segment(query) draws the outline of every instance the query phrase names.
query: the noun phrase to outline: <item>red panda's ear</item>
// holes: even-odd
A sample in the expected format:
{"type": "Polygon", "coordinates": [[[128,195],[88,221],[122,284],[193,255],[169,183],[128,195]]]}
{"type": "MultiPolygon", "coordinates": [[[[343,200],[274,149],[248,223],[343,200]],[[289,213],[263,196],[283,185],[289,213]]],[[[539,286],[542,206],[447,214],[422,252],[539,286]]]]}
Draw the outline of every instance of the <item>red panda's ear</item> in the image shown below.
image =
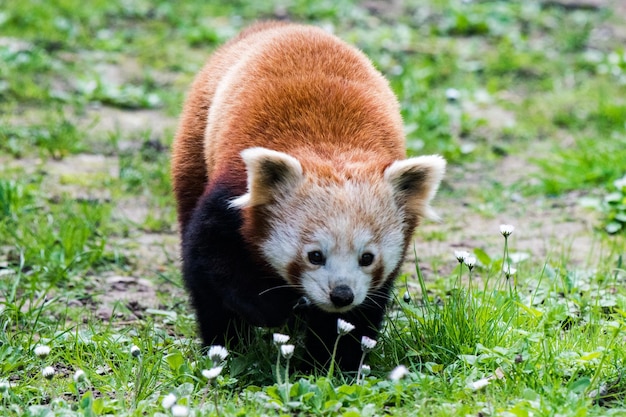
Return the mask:
{"type": "Polygon", "coordinates": [[[246,165],[247,170],[248,192],[242,196],[233,200],[230,206],[241,208],[248,206],[255,206],[269,203],[275,199],[277,195],[288,193],[300,183],[303,177],[303,172],[302,167],[299,161],[293,157],[285,153],[275,151],[260,147],[254,147],[242,151],[241,155],[246,165]]]}
{"type": "Polygon", "coordinates": [[[398,202],[413,214],[421,218],[427,217],[428,218],[437,219],[438,217],[430,207],[430,202],[435,195],[441,181],[445,172],[446,162],[443,158],[437,155],[432,155],[428,156],[422,156],[394,162],[385,170],[384,175],[385,180],[391,184],[393,190],[394,196],[398,202]]]}

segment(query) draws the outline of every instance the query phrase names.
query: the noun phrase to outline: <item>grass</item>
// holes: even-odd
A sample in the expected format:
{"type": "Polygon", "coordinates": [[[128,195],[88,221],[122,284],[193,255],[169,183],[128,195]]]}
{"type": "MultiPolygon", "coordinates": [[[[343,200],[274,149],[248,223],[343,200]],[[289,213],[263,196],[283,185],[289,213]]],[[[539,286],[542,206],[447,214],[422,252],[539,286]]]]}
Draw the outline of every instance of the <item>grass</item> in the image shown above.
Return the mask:
{"type": "MultiPolygon", "coordinates": [[[[626,154],[626,60],[622,39],[600,35],[626,26],[623,16],[611,8],[573,9],[532,1],[408,1],[394,6],[381,2],[291,0],[286,2],[198,1],[111,2],[66,0],[13,2],[0,0],[0,367],[0,414],[11,416],[173,415],[176,410],[162,405],[168,393],[195,416],[330,415],[355,416],[399,415],[588,416],[623,415],[626,409],[624,326],[626,317],[623,183],[626,154]],[[253,20],[278,17],[308,22],[330,28],[365,51],[387,77],[400,100],[410,154],[442,153],[452,166],[437,205],[456,207],[444,224],[426,227],[416,248],[470,240],[476,265],[455,262],[452,250],[418,258],[414,271],[400,278],[394,302],[377,345],[366,361],[372,372],[360,381],[345,373],[301,375],[290,367],[272,342],[272,330],[257,330],[259,343],[251,350],[233,348],[224,363],[212,361],[199,348],[194,321],[180,278],[174,207],[169,176],[169,147],[185,90],[210,52],[253,20]],[[580,241],[519,227],[508,240],[507,252],[497,231],[456,227],[465,216],[482,219],[546,216],[562,225],[561,208],[582,196],[602,213],[584,235],[597,244],[584,259],[552,246],[547,256],[517,248],[529,234],[572,248],[580,241]],[[502,179],[494,172],[511,158],[520,159],[534,174],[502,179]],[[387,376],[398,364],[408,367],[408,374],[394,381],[387,376]],[[201,371],[224,365],[220,375],[209,381],[201,371]],[[501,270],[510,263],[516,271],[508,281],[501,270]],[[49,345],[50,354],[37,357],[35,348],[49,345]],[[56,372],[49,380],[41,373],[47,365],[56,372]]],[[[296,357],[302,352],[297,335],[291,335],[296,357]]]]}

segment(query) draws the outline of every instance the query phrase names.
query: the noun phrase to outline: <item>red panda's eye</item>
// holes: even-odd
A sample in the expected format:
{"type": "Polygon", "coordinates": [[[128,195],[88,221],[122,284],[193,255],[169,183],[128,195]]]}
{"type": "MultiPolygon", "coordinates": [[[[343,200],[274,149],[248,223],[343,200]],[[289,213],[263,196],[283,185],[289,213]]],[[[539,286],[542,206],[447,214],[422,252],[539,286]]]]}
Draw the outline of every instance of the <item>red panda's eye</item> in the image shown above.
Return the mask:
{"type": "Polygon", "coordinates": [[[314,265],[324,265],[326,260],[324,256],[321,251],[312,251],[307,254],[309,262],[314,265]]]}
{"type": "Polygon", "coordinates": [[[374,259],[374,255],[370,253],[365,253],[363,254],[362,254],[360,259],[359,260],[359,265],[363,267],[369,266],[373,263],[374,259]]]}

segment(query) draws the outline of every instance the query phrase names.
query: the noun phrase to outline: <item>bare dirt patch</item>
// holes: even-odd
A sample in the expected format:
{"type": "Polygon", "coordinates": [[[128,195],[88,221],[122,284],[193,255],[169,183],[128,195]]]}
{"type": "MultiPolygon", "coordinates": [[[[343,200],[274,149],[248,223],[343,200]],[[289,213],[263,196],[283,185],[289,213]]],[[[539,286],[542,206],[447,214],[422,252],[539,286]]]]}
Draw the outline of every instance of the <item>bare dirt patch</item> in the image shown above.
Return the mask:
{"type": "Polygon", "coordinates": [[[93,183],[106,183],[108,178],[117,177],[119,170],[117,159],[97,154],[80,154],[67,157],[62,160],[48,160],[41,168],[46,174],[43,186],[53,197],[63,194],[68,195],[75,199],[107,201],[111,201],[111,191],[106,187],[94,187],[93,183]]]}
{"type": "Polygon", "coordinates": [[[103,320],[109,320],[115,315],[118,319],[122,318],[128,320],[139,319],[143,318],[145,311],[150,308],[156,309],[159,305],[155,284],[149,279],[130,276],[122,276],[114,275],[106,278],[103,284],[104,291],[97,297],[95,301],[97,306],[96,316],[103,320]],[[131,314],[129,317],[124,311],[114,311],[115,306],[122,304],[131,314]]]}
{"type": "MultiPolygon", "coordinates": [[[[125,137],[141,136],[143,134],[149,133],[151,137],[162,138],[174,131],[177,125],[177,121],[175,118],[165,115],[163,111],[158,109],[126,110],[104,106],[99,106],[88,110],[86,115],[83,119],[83,124],[93,124],[93,133],[108,133],[114,135],[119,132],[123,132],[125,137]]],[[[119,150],[122,151],[136,149],[141,145],[141,141],[135,140],[121,140],[117,144],[119,150]]]]}

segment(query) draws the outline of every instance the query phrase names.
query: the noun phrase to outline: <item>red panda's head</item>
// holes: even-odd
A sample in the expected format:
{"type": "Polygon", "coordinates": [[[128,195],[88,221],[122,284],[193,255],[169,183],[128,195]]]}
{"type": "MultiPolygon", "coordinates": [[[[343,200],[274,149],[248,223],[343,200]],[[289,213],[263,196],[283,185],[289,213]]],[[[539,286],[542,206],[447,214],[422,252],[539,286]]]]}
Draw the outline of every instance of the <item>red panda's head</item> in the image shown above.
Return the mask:
{"type": "Polygon", "coordinates": [[[343,312],[359,305],[397,272],[414,229],[421,218],[434,216],[429,205],[445,172],[445,160],[438,156],[422,156],[394,162],[384,168],[359,164],[349,175],[323,176],[311,169],[307,171],[297,159],[287,154],[263,148],[249,148],[241,153],[248,171],[248,193],[234,200],[231,205],[245,210],[245,237],[258,247],[262,256],[288,283],[300,289],[311,302],[323,310],[331,312],[343,312]]]}

